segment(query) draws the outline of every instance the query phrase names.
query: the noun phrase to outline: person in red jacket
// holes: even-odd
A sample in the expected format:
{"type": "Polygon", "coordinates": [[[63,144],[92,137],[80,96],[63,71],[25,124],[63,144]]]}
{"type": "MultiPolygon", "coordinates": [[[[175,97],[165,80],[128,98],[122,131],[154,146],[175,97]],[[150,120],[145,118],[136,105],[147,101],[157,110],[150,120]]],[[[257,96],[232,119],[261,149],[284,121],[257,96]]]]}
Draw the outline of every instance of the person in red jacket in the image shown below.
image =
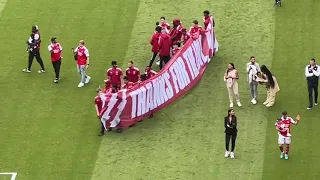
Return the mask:
{"type": "Polygon", "coordinates": [[[158,54],[159,50],[159,44],[158,44],[161,33],[162,27],[158,26],[155,29],[156,32],[153,35],[150,41],[151,47],[152,45],[152,50],[153,54],[149,64],[149,66],[152,66],[153,63],[158,54]]]}
{"type": "Polygon", "coordinates": [[[150,66],[146,66],[145,73],[146,77],[145,75],[146,80],[151,78],[152,77],[158,74],[156,71],[152,70],[150,66]]]}
{"type": "Polygon", "coordinates": [[[164,65],[169,62],[170,58],[170,53],[172,42],[170,37],[166,32],[166,31],[162,29],[162,32],[159,39],[159,49],[160,65],[160,71],[164,65]]]}
{"type": "Polygon", "coordinates": [[[181,47],[182,30],[183,28],[181,24],[181,23],[180,19],[174,19],[173,22],[173,27],[170,32],[170,36],[172,41],[172,45],[176,43],[179,43],[179,47],[181,47]]]}

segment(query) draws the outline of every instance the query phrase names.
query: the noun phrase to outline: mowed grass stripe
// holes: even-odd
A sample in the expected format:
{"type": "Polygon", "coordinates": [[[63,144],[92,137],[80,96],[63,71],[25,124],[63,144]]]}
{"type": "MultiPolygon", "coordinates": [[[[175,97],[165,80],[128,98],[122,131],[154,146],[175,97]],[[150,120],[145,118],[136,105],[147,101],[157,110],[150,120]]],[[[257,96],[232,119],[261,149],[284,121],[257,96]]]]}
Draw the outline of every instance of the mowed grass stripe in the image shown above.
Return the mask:
{"type": "Polygon", "coordinates": [[[62,2],[38,2],[41,6],[33,7],[35,2],[30,4],[23,1],[9,1],[0,23],[0,38],[6,46],[0,49],[0,57],[3,61],[1,81],[1,101],[5,106],[1,107],[0,111],[2,115],[0,136],[5,138],[0,143],[0,168],[4,171],[18,171],[20,179],[35,180],[44,178],[49,180],[64,179],[90,179],[101,140],[96,136],[99,130],[99,122],[95,116],[93,101],[95,94],[95,89],[105,77],[105,71],[109,66],[111,59],[121,59],[127,48],[128,42],[135,17],[131,16],[139,1],[132,1],[125,6],[122,2],[106,1],[102,3],[98,1],[62,2]],[[39,66],[35,60],[31,74],[23,74],[22,69],[27,65],[27,54],[24,50],[26,41],[30,32],[30,27],[35,24],[39,25],[42,37],[42,54],[48,73],[40,75],[36,73],[39,66]],[[89,85],[81,89],[77,88],[80,78],[76,72],[75,63],[69,50],[77,45],[80,39],[85,39],[91,54],[91,66],[88,72],[93,78],[89,85]],[[60,41],[65,51],[64,56],[61,75],[61,83],[53,84],[53,72],[46,47],[51,36],[56,36],[60,41]],[[30,9],[37,11],[42,15],[31,13],[30,9]]]}
{"type": "Polygon", "coordinates": [[[320,2],[311,0],[300,2],[301,1],[286,2],[283,7],[276,10],[276,32],[275,47],[272,71],[278,79],[281,90],[277,98],[275,108],[270,109],[267,134],[265,156],[263,179],[267,180],[272,179],[286,179],[291,180],[310,179],[315,180],[319,178],[319,163],[320,159],[319,152],[319,144],[316,139],[319,134],[319,107],[315,107],[312,111],[305,110],[308,106],[308,94],[306,80],[304,74],[305,67],[311,58],[316,58],[319,62],[320,54],[318,51],[320,44],[320,27],[318,24],[320,16],[317,11],[320,7],[320,2]],[[287,161],[279,159],[280,153],[277,144],[278,135],[274,127],[274,122],[281,114],[284,110],[288,111],[290,116],[295,117],[298,112],[302,116],[301,123],[296,127],[292,127],[292,143],[290,153],[290,159],[287,161]]]}
{"type": "MultiPolygon", "coordinates": [[[[191,26],[192,20],[197,19],[201,22],[203,10],[208,9],[213,12],[217,22],[217,37],[222,48],[210,65],[199,85],[182,98],[167,108],[157,113],[154,119],[145,121],[130,129],[121,135],[112,133],[103,138],[92,180],[98,180],[107,178],[116,179],[223,179],[261,179],[263,156],[265,140],[265,131],[267,123],[267,109],[261,105],[252,106],[246,80],[245,65],[251,55],[256,55],[260,64],[271,65],[274,37],[274,9],[268,2],[260,1],[250,2],[244,1],[236,4],[232,1],[202,2],[186,1],[182,3],[176,2],[162,1],[158,3],[147,0],[141,0],[136,22],[132,33],[133,35],[126,56],[128,60],[136,60],[139,68],[143,68],[149,61],[151,55],[149,41],[154,28],[154,23],[162,16],[166,16],[169,23],[173,18],[180,17],[186,27],[191,26]],[[236,110],[239,117],[239,138],[236,151],[237,159],[233,161],[223,158],[224,148],[223,119],[228,108],[228,102],[226,88],[222,80],[228,62],[234,62],[239,70],[241,76],[240,85],[242,102],[244,107],[236,110]],[[213,10],[207,7],[214,7],[213,10]]],[[[260,88],[261,104],[265,99],[265,88],[260,88]]]]}

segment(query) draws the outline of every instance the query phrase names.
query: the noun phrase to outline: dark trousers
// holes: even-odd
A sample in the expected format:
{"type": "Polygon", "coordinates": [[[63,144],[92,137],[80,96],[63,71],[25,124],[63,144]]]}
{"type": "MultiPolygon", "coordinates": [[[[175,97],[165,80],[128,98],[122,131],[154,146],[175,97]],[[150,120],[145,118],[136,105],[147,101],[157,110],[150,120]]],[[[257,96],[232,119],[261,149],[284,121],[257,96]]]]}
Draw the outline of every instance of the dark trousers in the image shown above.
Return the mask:
{"type": "Polygon", "coordinates": [[[55,78],[58,79],[60,78],[60,72],[61,62],[61,58],[57,61],[52,62],[53,67],[55,72],[55,78]]]}
{"type": "Polygon", "coordinates": [[[150,61],[149,66],[152,67],[154,61],[157,56],[158,53],[157,52],[153,52],[153,54],[150,61]]]}
{"type": "Polygon", "coordinates": [[[36,50],[31,51],[33,52],[29,51],[28,64],[28,69],[31,70],[31,68],[33,61],[34,57],[35,57],[37,61],[40,65],[42,70],[45,70],[44,65],[42,59],[40,55],[40,50],[38,49],[34,49],[36,50]]]}
{"type": "Polygon", "coordinates": [[[315,103],[318,103],[318,81],[314,82],[308,82],[308,86],[309,102],[309,106],[312,107],[313,105],[313,92],[314,94],[314,99],[315,103]]]}
{"type": "Polygon", "coordinates": [[[232,152],[234,152],[236,140],[237,134],[236,132],[234,133],[225,133],[225,139],[226,151],[229,151],[229,145],[231,139],[231,146],[232,144],[231,151],[232,152]]]}
{"type": "Polygon", "coordinates": [[[103,134],[104,134],[105,128],[102,122],[101,123],[101,128],[100,133],[103,134]]]}
{"type": "Polygon", "coordinates": [[[162,69],[165,64],[169,62],[170,58],[171,58],[169,54],[168,56],[159,56],[160,58],[160,71],[162,69]]]}

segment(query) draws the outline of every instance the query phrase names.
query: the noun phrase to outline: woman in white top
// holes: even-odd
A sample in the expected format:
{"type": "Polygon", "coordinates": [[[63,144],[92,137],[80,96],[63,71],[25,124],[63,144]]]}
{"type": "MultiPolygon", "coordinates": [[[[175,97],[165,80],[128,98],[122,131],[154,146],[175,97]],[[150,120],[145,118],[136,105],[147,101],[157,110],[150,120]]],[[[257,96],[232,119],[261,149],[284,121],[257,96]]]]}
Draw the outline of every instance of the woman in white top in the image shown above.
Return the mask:
{"type": "Polygon", "coordinates": [[[233,63],[229,63],[228,68],[224,76],[224,80],[226,83],[227,88],[229,96],[230,106],[231,109],[233,106],[233,96],[235,96],[237,104],[240,108],[242,106],[240,102],[238,86],[238,82],[239,76],[237,71],[233,63]]]}

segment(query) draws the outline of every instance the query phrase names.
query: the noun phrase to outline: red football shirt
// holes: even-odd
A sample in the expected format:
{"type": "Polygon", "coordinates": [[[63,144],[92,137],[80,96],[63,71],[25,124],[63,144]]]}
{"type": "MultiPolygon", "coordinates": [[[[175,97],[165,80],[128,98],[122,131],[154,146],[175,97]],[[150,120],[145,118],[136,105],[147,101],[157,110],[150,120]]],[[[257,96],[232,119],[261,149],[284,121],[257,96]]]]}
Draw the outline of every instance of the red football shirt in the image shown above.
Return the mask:
{"type": "Polygon", "coordinates": [[[161,23],[160,26],[163,28],[161,29],[165,29],[167,33],[169,33],[170,27],[170,25],[168,23],[164,22],[165,23],[161,23]]]}
{"type": "Polygon", "coordinates": [[[277,122],[275,125],[279,127],[281,127],[282,124],[283,126],[282,130],[278,132],[278,134],[284,136],[284,137],[288,137],[291,136],[290,132],[291,124],[293,124],[296,122],[290,117],[285,118],[287,119],[283,119],[283,117],[281,118],[282,120],[277,122]]]}
{"type": "Polygon", "coordinates": [[[57,61],[61,59],[62,46],[58,43],[54,43],[56,44],[51,43],[48,47],[48,49],[51,53],[51,58],[52,62],[53,62],[57,61]]]}
{"type": "Polygon", "coordinates": [[[146,74],[146,79],[149,79],[157,74],[157,72],[153,70],[149,70],[151,71],[147,71],[146,74]]]}
{"type": "Polygon", "coordinates": [[[196,26],[198,27],[191,27],[189,31],[190,36],[191,35],[198,32],[198,31],[202,30],[202,27],[200,26],[196,26]]]}
{"type": "Polygon", "coordinates": [[[119,68],[112,68],[114,67],[110,68],[107,71],[107,76],[109,79],[112,85],[118,85],[119,89],[120,87],[121,81],[121,77],[123,74],[122,70],[119,68]]]}
{"type": "Polygon", "coordinates": [[[173,49],[172,52],[172,57],[174,55],[179,51],[181,50],[179,49],[181,48],[177,47],[173,49]]]}
{"type": "Polygon", "coordinates": [[[102,101],[100,97],[98,96],[96,96],[94,100],[95,105],[97,105],[99,113],[100,111],[101,113],[102,107],[102,101]]]}
{"type": "Polygon", "coordinates": [[[84,46],[79,46],[73,51],[76,52],[77,52],[77,63],[79,66],[84,65],[86,65],[87,59],[89,57],[89,53],[88,49],[84,46]]]}
{"type": "Polygon", "coordinates": [[[126,71],[126,76],[128,77],[128,81],[131,82],[135,83],[136,82],[139,80],[140,75],[140,71],[139,69],[135,67],[130,67],[132,68],[127,68],[126,71]]]}
{"type": "Polygon", "coordinates": [[[190,37],[190,35],[188,34],[183,34],[183,38],[182,36],[183,40],[184,45],[190,37]]]}

